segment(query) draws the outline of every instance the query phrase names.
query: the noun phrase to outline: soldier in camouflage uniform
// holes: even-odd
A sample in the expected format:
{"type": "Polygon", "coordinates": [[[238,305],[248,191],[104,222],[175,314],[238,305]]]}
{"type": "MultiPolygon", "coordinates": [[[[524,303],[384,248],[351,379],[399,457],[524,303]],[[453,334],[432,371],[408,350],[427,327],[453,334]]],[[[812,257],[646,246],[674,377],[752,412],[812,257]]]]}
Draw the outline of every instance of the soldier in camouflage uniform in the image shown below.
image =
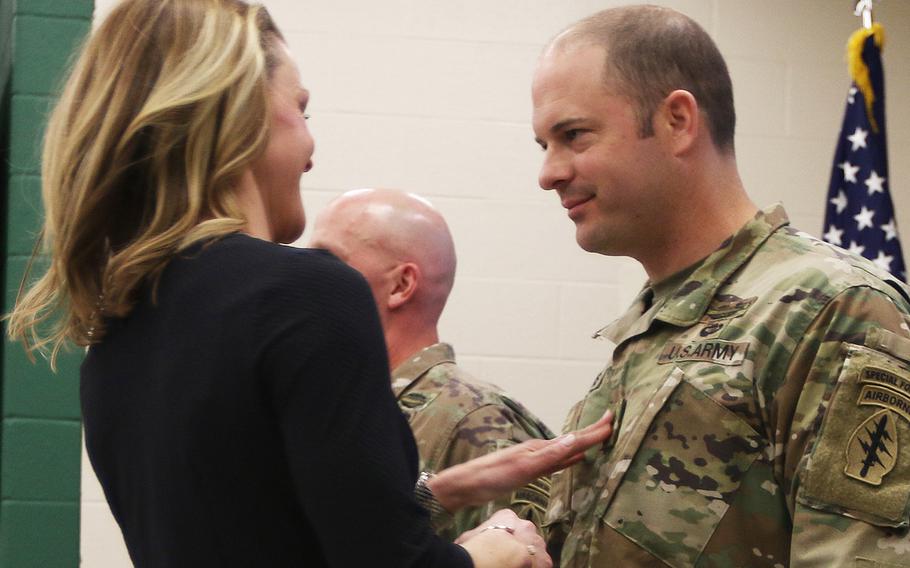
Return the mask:
{"type": "MultiPolygon", "coordinates": [[[[400,406],[407,416],[417,444],[422,471],[438,471],[532,438],[552,438],[548,428],[519,403],[513,400],[494,385],[477,380],[456,365],[452,347],[444,343],[437,343],[422,350],[392,372],[393,388],[400,406]]],[[[450,523],[445,519],[437,532],[443,536],[453,539],[463,532],[476,526],[498,509],[511,508],[520,516],[542,526],[549,493],[549,478],[541,478],[507,496],[480,507],[464,509],[455,513],[450,523]]]]}
{"type": "Polygon", "coordinates": [[[575,224],[578,243],[588,251],[633,256],[644,265],[650,279],[627,313],[595,335],[616,344],[611,362],[567,419],[568,430],[593,422],[608,408],[615,410],[614,434],[602,447],[589,450],[582,462],[554,476],[547,522],[551,551],[564,568],[597,567],[910,567],[910,447],[910,369],[910,298],[905,286],[873,264],[789,227],[782,206],[759,211],[747,198],[736,171],[733,144],[732,92],[724,61],[706,33],[693,21],[669,9],[629,6],[597,13],[557,37],[542,57],[534,82],[534,127],[546,156],[540,179],[543,188],[556,189],[575,224]]]}
{"type": "MultiPolygon", "coordinates": [[[[310,246],[328,249],[362,273],[372,288],[388,345],[394,392],[416,438],[422,471],[436,472],[533,438],[552,438],[552,434],[540,420],[494,385],[477,380],[458,367],[452,347],[438,340],[437,323],[453,283],[456,260],[451,237],[443,218],[428,202],[414,195],[390,190],[355,190],[334,201],[318,216],[310,246]]],[[[539,526],[543,521],[549,493],[549,478],[544,476],[490,503],[457,511],[454,515],[435,515],[433,520],[440,535],[452,539],[491,516],[497,509],[508,508],[539,526]]]]}

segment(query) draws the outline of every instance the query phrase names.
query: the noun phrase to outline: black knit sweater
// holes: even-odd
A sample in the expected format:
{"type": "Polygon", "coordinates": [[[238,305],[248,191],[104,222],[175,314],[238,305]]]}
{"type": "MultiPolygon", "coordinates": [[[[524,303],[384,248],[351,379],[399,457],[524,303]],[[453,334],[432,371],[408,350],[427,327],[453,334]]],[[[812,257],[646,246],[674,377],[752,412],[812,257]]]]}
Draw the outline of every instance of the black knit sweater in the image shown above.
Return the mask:
{"type": "Polygon", "coordinates": [[[387,357],[375,307],[366,283],[357,273],[326,252],[288,248],[237,233],[179,255],[165,269],[153,300],[148,288],[127,318],[109,321],[104,341],[90,349],[82,367],[81,395],[87,450],[136,567],[251,567],[472,566],[465,550],[435,538],[425,513],[412,498],[418,458],[411,433],[391,394],[387,357]]]}

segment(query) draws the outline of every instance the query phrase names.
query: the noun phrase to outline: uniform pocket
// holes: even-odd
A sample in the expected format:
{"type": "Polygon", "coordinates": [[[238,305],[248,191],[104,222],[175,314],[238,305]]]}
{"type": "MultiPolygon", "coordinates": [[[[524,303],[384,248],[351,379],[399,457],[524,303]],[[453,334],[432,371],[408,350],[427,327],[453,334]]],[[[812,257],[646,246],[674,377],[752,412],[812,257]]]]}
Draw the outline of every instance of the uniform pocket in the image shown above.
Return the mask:
{"type": "Polygon", "coordinates": [[[627,431],[602,493],[597,513],[602,522],[673,567],[691,567],[696,561],[735,497],[742,479],[763,449],[762,438],[746,422],[689,383],[681,369],[675,368],[663,386],[652,398],[645,411],[627,431]]]}
{"type": "Polygon", "coordinates": [[[902,568],[901,566],[896,564],[883,562],[874,560],[857,557],[854,562],[854,568],[902,568]]]}
{"type": "MultiPolygon", "coordinates": [[[[553,473],[551,477],[551,485],[547,511],[543,528],[552,529],[560,525],[565,530],[571,521],[570,514],[571,510],[570,506],[572,490],[572,483],[571,468],[553,473]]],[[[563,425],[563,433],[577,429],[584,401],[580,401],[572,407],[563,425]]]]}
{"type": "MultiPolygon", "coordinates": [[[[562,554],[562,549],[568,535],[573,518],[571,507],[571,498],[573,485],[572,480],[571,468],[553,473],[551,483],[547,509],[541,529],[542,533],[546,538],[548,552],[554,560],[558,564],[562,554]]],[[[564,432],[570,431],[577,428],[583,404],[582,400],[573,406],[568,415],[563,427],[564,432]]]]}

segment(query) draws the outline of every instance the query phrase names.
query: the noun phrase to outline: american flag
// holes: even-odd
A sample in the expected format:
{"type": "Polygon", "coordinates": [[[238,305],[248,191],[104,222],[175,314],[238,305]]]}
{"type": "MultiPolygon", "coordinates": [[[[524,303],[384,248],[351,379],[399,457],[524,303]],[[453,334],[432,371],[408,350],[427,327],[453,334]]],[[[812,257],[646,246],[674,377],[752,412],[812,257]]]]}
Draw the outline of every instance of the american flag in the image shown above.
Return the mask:
{"type": "Polygon", "coordinates": [[[905,267],[889,187],[884,104],[884,80],[880,52],[883,35],[882,27],[876,23],[872,28],[859,30],[850,40],[848,54],[853,82],[848,93],[845,115],[835,154],[828,193],[823,239],[869,259],[881,268],[906,281],[905,267]]]}

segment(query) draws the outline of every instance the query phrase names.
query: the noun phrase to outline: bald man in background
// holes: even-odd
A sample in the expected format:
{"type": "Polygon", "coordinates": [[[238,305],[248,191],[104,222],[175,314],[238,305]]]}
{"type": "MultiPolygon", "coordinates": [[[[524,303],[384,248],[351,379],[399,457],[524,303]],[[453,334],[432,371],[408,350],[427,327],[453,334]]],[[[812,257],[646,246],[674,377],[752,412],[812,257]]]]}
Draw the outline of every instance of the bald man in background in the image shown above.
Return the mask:
{"type": "MultiPolygon", "coordinates": [[[[407,416],[417,442],[422,472],[435,472],[532,438],[552,438],[550,430],[538,419],[494,385],[477,380],[457,366],[452,346],[439,342],[437,324],[454,282],[456,255],[449,230],[442,216],[428,201],[416,195],[393,190],[350,190],[334,201],[318,216],[309,246],[328,250],[363,274],[373,292],[387,344],[392,375],[392,388],[401,409],[407,416]]],[[[438,534],[451,539],[482,522],[499,508],[511,508],[520,516],[541,526],[549,495],[550,478],[541,478],[503,498],[482,506],[460,510],[454,515],[433,515],[438,534]]]]}

